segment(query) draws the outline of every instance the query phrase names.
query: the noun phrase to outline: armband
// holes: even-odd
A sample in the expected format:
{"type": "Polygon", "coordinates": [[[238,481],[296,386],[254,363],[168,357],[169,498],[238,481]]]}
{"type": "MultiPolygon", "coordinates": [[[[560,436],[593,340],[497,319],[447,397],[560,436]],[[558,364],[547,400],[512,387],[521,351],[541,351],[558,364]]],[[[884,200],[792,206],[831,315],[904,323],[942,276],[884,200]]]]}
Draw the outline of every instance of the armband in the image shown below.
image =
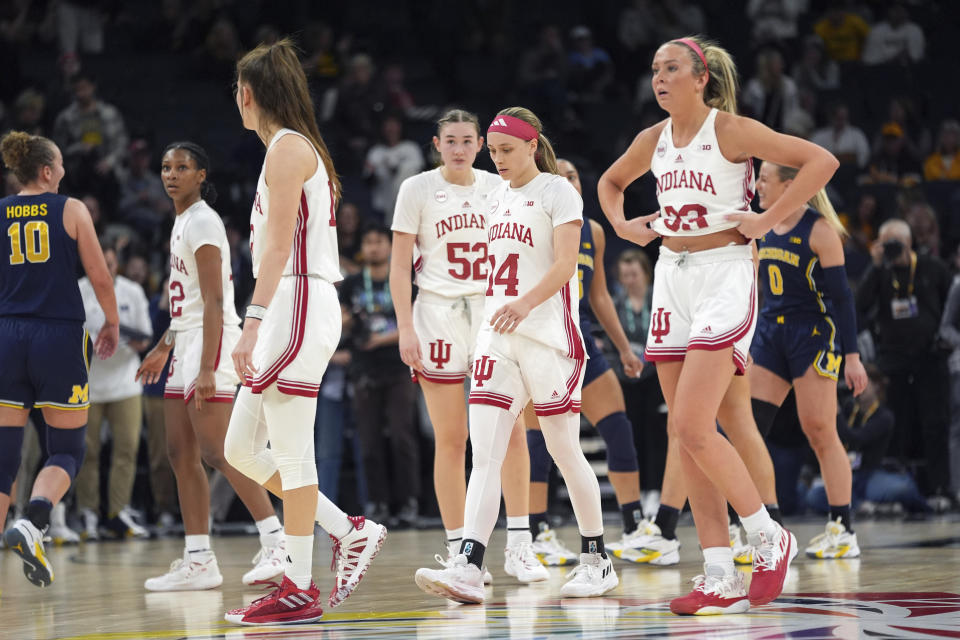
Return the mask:
{"type": "Polygon", "coordinates": [[[834,319],[836,323],[842,348],[842,353],[858,353],[857,342],[857,329],[856,312],[853,297],[847,280],[844,265],[823,268],[824,278],[824,291],[834,304],[836,317],[834,319]]]}
{"type": "Polygon", "coordinates": [[[266,307],[260,305],[252,304],[247,306],[245,317],[260,320],[262,321],[267,311],[266,307]]]}

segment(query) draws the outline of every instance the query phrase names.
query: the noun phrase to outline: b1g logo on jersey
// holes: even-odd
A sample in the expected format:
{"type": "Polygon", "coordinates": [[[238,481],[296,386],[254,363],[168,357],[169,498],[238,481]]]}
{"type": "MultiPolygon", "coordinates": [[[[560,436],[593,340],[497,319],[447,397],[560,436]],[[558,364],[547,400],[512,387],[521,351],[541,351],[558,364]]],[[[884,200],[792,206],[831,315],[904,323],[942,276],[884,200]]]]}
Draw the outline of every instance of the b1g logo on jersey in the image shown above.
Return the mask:
{"type": "Polygon", "coordinates": [[[478,388],[483,386],[483,383],[491,378],[494,365],[496,360],[490,359],[487,355],[483,355],[479,360],[475,361],[474,366],[474,379],[478,388]]]}
{"type": "Polygon", "coordinates": [[[659,344],[663,342],[663,337],[669,334],[670,330],[670,318],[671,312],[665,310],[661,307],[651,316],[651,326],[650,333],[655,338],[654,342],[659,344]]]}
{"type": "Polygon", "coordinates": [[[446,201],[448,197],[447,193],[443,190],[437,190],[434,195],[435,199],[438,203],[442,203],[446,201]]]}
{"type": "Polygon", "coordinates": [[[449,362],[451,353],[451,343],[446,343],[441,339],[438,340],[430,343],[430,359],[436,366],[438,370],[443,369],[443,365],[449,362]]]}

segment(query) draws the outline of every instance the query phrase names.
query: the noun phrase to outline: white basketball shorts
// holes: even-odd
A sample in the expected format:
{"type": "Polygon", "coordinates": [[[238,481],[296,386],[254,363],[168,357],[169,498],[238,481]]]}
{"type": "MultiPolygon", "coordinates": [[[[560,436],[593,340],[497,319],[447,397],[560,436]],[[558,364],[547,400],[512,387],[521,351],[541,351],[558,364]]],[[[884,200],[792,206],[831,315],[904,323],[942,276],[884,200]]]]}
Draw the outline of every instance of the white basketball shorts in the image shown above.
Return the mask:
{"type": "Polygon", "coordinates": [[[483,326],[479,332],[473,366],[473,373],[469,404],[486,404],[506,409],[515,417],[519,415],[531,398],[537,415],[546,416],[580,411],[582,386],[586,357],[581,348],[573,359],[561,351],[520,335],[496,333],[490,326],[483,326]]]}
{"type": "Polygon", "coordinates": [[[733,346],[733,359],[739,375],[744,372],[757,318],[756,272],[752,259],[752,247],[748,244],[730,246],[690,253],[678,253],[661,246],[659,259],[655,268],[650,323],[645,351],[645,359],[652,362],[682,360],[690,349],[719,350],[733,346]]]}
{"type": "Polygon", "coordinates": [[[420,377],[430,382],[445,384],[461,384],[468,375],[476,346],[477,336],[483,321],[484,295],[450,298],[427,292],[420,291],[413,305],[413,324],[419,340],[424,372],[411,372],[415,382],[420,377]]]}
{"type": "MultiPolygon", "coordinates": [[[[164,393],[165,398],[183,400],[188,403],[193,397],[200,368],[203,342],[203,328],[195,328],[176,332],[175,342],[164,393]]],[[[223,327],[219,343],[215,368],[216,390],[215,395],[206,401],[210,402],[233,402],[239,380],[231,356],[241,334],[239,326],[229,325],[223,327]]]]}
{"type": "Polygon", "coordinates": [[[333,284],[317,277],[299,275],[282,277],[259,328],[258,337],[252,359],[257,371],[255,377],[246,381],[253,393],[258,394],[274,383],[282,394],[317,397],[322,378],[341,337],[341,312],[337,292],[333,284]]]}

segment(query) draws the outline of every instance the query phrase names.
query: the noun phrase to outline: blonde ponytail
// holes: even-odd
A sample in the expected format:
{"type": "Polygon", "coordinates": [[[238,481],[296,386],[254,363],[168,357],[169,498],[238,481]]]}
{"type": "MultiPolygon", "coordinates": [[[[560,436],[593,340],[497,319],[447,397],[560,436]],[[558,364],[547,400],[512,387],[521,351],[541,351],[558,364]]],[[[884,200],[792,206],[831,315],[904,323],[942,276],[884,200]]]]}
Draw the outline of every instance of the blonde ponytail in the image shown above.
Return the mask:
{"type": "Polygon", "coordinates": [[[559,175],[556,154],[549,140],[543,133],[542,121],[531,111],[523,107],[510,107],[500,111],[497,115],[508,115],[519,119],[534,127],[538,133],[538,146],[535,155],[536,166],[542,172],[559,175]]]}
{"type": "Polygon", "coordinates": [[[709,70],[709,77],[704,91],[703,101],[709,106],[733,114],[737,114],[737,96],[739,85],[739,79],[735,63],[731,55],[716,42],[699,35],[694,35],[670,41],[687,49],[695,72],[700,75],[709,70]],[[694,42],[700,47],[707,64],[706,68],[698,53],[682,40],[689,40],[694,42]]]}
{"type": "MultiPolygon", "coordinates": [[[[832,229],[842,238],[846,238],[849,234],[843,225],[828,196],[825,189],[821,188],[808,202],[808,206],[818,212],[825,220],[832,229]]],[[[773,163],[768,163],[777,168],[777,175],[781,182],[794,179],[798,173],[798,169],[787,167],[773,163]]]]}

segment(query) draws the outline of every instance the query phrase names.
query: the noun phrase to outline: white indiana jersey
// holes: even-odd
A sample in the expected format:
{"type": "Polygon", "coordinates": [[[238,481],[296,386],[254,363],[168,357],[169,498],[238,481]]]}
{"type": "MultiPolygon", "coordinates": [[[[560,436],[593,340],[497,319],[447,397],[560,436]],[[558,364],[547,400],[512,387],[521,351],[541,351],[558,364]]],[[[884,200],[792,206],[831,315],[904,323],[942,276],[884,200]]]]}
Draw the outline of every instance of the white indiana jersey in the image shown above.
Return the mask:
{"type": "Polygon", "coordinates": [[[474,182],[469,186],[456,185],[444,180],[440,167],[408,178],[401,183],[391,230],[417,235],[414,256],[414,266],[417,286],[422,290],[446,297],[456,297],[482,294],[486,291],[488,263],[486,224],[488,193],[503,182],[499,175],[473,168],[474,182]]]}
{"type": "MultiPolygon", "coordinates": [[[[514,190],[506,180],[488,195],[488,248],[490,263],[484,311],[485,320],[488,324],[494,313],[504,305],[526,294],[538,284],[555,262],[553,237],[555,226],[574,221],[582,221],[582,199],[573,186],[563,177],[547,173],[541,173],[523,187],[514,190]]],[[[572,357],[582,357],[584,347],[579,328],[578,276],[574,268],[567,283],[555,294],[532,310],[519,324],[514,333],[557,349],[572,357]]]]}
{"type": "Polygon", "coordinates": [[[170,239],[169,305],[171,318],[170,329],[177,331],[203,327],[203,303],[195,253],[203,245],[213,245],[221,251],[221,278],[223,298],[223,325],[237,325],[240,321],[235,309],[231,265],[230,249],[223,223],[218,213],[201,199],[182,213],[176,216],[170,239]]]}
{"type": "Polygon", "coordinates": [[[718,144],[715,126],[717,109],[711,109],[701,128],[686,147],[678,148],[673,143],[672,121],[668,120],[661,133],[651,161],[651,170],[656,179],[660,215],[650,227],[662,236],[689,236],[704,235],[736,227],[739,223],[724,220],[725,214],[749,211],[754,192],[754,178],[752,158],[742,163],[732,163],[724,157],[718,144]]]}
{"type": "MultiPolygon", "coordinates": [[[[319,153],[314,149],[317,162],[316,172],[303,184],[291,253],[281,275],[305,275],[316,276],[333,284],[343,279],[340,272],[334,206],[335,200],[328,174],[319,153]]],[[[266,229],[269,212],[269,192],[265,177],[266,159],[259,177],[256,194],[251,214],[250,239],[254,278],[258,277],[265,246],[266,229]]],[[[300,136],[313,146],[305,136],[290,129],[283,128],[276,133],[268,145],[267,152],[284,136],[289,134],[300,136]]]]}

